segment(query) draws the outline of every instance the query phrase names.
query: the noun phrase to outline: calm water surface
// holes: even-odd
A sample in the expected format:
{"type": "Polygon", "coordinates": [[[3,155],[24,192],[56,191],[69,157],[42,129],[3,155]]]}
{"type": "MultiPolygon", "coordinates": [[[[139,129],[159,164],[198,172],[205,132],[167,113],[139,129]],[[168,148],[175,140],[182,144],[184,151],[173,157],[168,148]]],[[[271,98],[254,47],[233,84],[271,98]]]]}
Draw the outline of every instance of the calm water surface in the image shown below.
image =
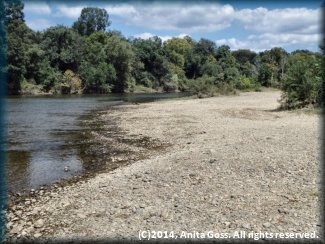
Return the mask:
{"type": "Polygon", "coordinates": [[[71,134],[81,133],[83,129],[79,122],[85,115],[92,114],[94,111],[103,110],[113,105],[123,104],[125,102],[144,102],[162,99],[181,97],[188,95],[180,93],[171,93],[167,94],[133,94],[111,95],[81,96],[15,97],[7,99],[6,119],[7,129],[7,175],[8,189],[15,192],[25,189],[36,188],[42,185],[49,184],[80,173],[84,170],[84,163],[78,153],[78,145],[79,141],[72,139],[71,134]],[[69,166],[70,171],[64,172],[64,166],[69,166]]]}

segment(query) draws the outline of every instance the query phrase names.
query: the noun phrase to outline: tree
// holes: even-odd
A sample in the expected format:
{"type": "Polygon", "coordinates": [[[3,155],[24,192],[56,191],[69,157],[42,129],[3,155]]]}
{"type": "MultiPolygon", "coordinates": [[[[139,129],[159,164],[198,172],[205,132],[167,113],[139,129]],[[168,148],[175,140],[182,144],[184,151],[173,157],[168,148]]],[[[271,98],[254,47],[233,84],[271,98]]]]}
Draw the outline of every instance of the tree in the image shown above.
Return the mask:
{"type": "Polygon", "coordinates": [[[121,93],[126,89],[131,81],[132,64],[134,61],[134,54],[131,46],[128,42],[124,40],[118,35],[112,35],[108,37],[105,49],[107,57],[107,62],[113,65],[116,72],[116,79],[112,82],[113,88],[112,86],[112,91],[121,93]]]}
{"type": "Polygon", "coordinates": [[[166,51],[162,47],[162,40],[158,37],[153,37],[146,40],[138,38],[133,40],[132,43],[136,55],[136,59],[141,61],[144,65],[144,69],[152,75],[148,76],[154,78],[152,82],[153,88],[157,88],[163,84],[163,77],[167,75],[171,72],[169,62],[166,56],[166,51]]]}
{"type": "Polygon", "coordinates": [[[65,70],[70,69],[76,71],[81,63],[84,46],[84,39],[76,33],[73,29],[60,25],[48,28],[44,33],[42,39],[41,46],[53,67],[58,69],[64,72],[65,70]]]}
{"type": "Polygon", "coordinates": [[[4,10],[5,17],[4,17],[6,25],[14,21],[19,21],[24,22],[24,15],[23,11],[24,5],[21,0],[5,0],[4,2],[4,6],[5,12],[4,10]]]}
{"type": "Polygon", "coordinates": [[[321,57],[314,54],[306,53],[296,53],[290,56],[289,61],[290,65],[282,86],[283,93],[282,98],[282,106],[285,108],[294,108],[301,107],[305,106],[309,104],[320,104],[321,94],[321,57]]]}
{"type": "Polygon", "coordinates": [[[194,48],[194,45],[189,38],[173,38],[168,40],[164,43],[164,48],[166,51],[166,55],[168,59],[172,64],[171,66],[172,72],[178,76],[178,78],[184,79],[185,78],[185,74],[184,70],[186,57],[185,56],[190,50],[194,48]]]}
{"type": "Polygon", "coordinates": [[[111,91],[112,85],[116,79],[116,71],[112,64],[108,63],[107,49],[106,51],[108,37],[106,33],[102,32],[95,32],[86,38],[85,45],[85,49],[83,55],[83,60],[78,70],[78,74],[79,73],[85,87],[84,91],[87,93],[106,93],[111,91]]]}
{"type": "Polygon", "coordinates": [[[92,7],[82,8],[81,14],[77,21],[73,24],[73,29],[74,29],[81,35],[85,36],[89,36],[93,33],[99,31],[105,31],[108,26],[110,25],[109,16],[106,10],[104,9],[96,8],[92,7]]]}
{"type": "Polygon", "coordinates": [[[256,53],[248,49],[238,49],[240,50],[233,51],[232,54],[235,58],[237,62],[241,65],[243,65],[248,62],[252,64],[254,63],[254,60],[257,55],[256,53]]]}
{"type": "Polygon", "coordinates": [[[24,80],[26,72],[27,55],[28,45],[29,43],[28,34],[31,30],[25,25],[25,23],[20,20],[16,20],[8,23],[7,30],[7,77],[8,85],[7,89],[9,94],[19,94],[21,87],[21,82],[24,80]]]}
{"type": "Polygon", "coordinates": [[[26,62],[26,56],[27,46],[29,41],[28,34],[31,30],[26,26],[24,22],[23,5],[21,1],[17,0],[13,1],[5,1],[4,4],[4,24],[6,24],[7,46],[6,54],[7,62],[6,73],[7,71],[7,88],[8,94],[19,94],[21,87],[21,82],[23,81],[26,70],[25,66],[26,62]]]}

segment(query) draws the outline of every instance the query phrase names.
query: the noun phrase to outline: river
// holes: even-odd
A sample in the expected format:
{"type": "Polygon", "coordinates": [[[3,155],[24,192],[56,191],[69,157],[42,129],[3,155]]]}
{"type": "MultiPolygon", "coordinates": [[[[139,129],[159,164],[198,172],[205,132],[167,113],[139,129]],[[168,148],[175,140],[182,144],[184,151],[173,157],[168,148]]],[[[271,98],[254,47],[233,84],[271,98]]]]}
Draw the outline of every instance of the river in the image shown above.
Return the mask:
{"type": "Polygon", "coordinates": [[[72,140],[71,134],[82,133],[81,120],[97,111],[108,109],[110,106],[122,104],[126,102],[146,102],[163,99],[167,99],[183,97],[189,94],[177,93],[165,93],[161,94],[120,94],[98,95],[91,96],[85,95],[44,96],[30,97],[11,97],[6,100],[6,129],[7,135],[6,152],[7,158],[6,163],[7,185],[9,191],[14,192],[22,191],[25,189],[37,188],[41,186],[50,184],[83,172],[86,166],[79,154],[78,147],[81,145],[79,141],[72,140]],[[67,165],[69,168],[69,172],[64,170],[67,165]]]}

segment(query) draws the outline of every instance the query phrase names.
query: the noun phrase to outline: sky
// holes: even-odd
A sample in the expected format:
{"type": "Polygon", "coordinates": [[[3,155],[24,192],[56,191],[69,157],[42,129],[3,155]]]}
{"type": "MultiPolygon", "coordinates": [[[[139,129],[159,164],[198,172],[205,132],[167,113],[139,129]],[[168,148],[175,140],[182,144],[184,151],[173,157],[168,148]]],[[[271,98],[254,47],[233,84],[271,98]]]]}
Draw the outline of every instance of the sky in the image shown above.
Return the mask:
{"type": "Polygon", "coordinates": [[[249,49],[258,52],[270,49],[274,47],[282,47],[289,52],[298,49],[308,49],[312,51],[318,51],[321,37],[321,9],[322,1],[313,0],[309,1],[221,1],[112,1],[61,1],[49,0],[45,1],[24,1],[25,23],[33,30],[42,31],[49,27],[61,24],[69,27],[77,20],[83,7],[99,7],[107,10],[111,24],[108,29],[120,31],[125,37],[146,38],[158,36],[164,41],[174,37],[190,36],[194,39],[206,38],[215,42],[218,46],[226,44],[233,50],[242,49],[249,49]]]}

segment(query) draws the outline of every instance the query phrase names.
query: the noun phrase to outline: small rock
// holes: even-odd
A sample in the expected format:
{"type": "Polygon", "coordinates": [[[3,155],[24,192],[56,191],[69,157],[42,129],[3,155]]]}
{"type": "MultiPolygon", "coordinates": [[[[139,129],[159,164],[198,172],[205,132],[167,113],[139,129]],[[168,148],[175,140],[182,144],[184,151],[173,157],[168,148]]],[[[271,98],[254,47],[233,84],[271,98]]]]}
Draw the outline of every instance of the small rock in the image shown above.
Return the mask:
{"type": "Polygon", "coordinates": [[[11,233],[15,234],[19,234],[21,232],[22,228],[21,226],[14,226],[11,231],[11,233]]]}
{"type": "Polygon", "coordinates": [[[231,223],[229,222],[225,222],[223,223],[227,226],[226,227],[230,226],[231,223]]]}
{"type": "Polygon", "coordinates": [[[241,226],[246,229],[250,229],[250,227],[251,229],[250,224],[246,223],[241,226]]]}
{"type": "Polygon", "coordinates": [[[36,238],[38,238],[42,236],[42,234],[40,233],[35,233],[34,236],[36,238]]]}
{"type": "Polygon", "coordinates": [[[218,161],[215,159],[210,159],[209,162],[211,164],[216,163],[218,161]]]}
{"type": "Polygon", "coordinates": [[[267,222],[265,223],[263,223],[263,227],[267,228],[271,227],[271,223],[267,222]]]}
{"type": "Polygon", "coordinates": [[[278,209],[279,214],[280,213],[287,214],[290,212],[288,210],[284,208],[282,208],[278,209]]]}
{"type": "Polygon", "coordinates": [[[13,224],[13,222],[8,222],[6,225],[7,229],[9,229],[13,224]]]}
{"type": "Polygon", "coordinates": [[[210,203],[215,206],[216,205],[219,203],[215,200],[214,200],[210,203]]]}
{"type": "Polygon", "coordinates": [[[36,228],[42,228],[44,225],[44,220],[42,219],[40,219],[36,221],[34,225],[36,228]]]}
{"type": "Polygon", "coordinates": [[[79,213],[78,212],[77,217],[81,219],[85,219],[86,217],[87,216],[81,213],[79,213]]]}
{"type": "Polygon", "coordinates": [[[161,217],[166,219],[168,216],[168,212],[165,210],[163,210],[160,214],[161,217]]]}

